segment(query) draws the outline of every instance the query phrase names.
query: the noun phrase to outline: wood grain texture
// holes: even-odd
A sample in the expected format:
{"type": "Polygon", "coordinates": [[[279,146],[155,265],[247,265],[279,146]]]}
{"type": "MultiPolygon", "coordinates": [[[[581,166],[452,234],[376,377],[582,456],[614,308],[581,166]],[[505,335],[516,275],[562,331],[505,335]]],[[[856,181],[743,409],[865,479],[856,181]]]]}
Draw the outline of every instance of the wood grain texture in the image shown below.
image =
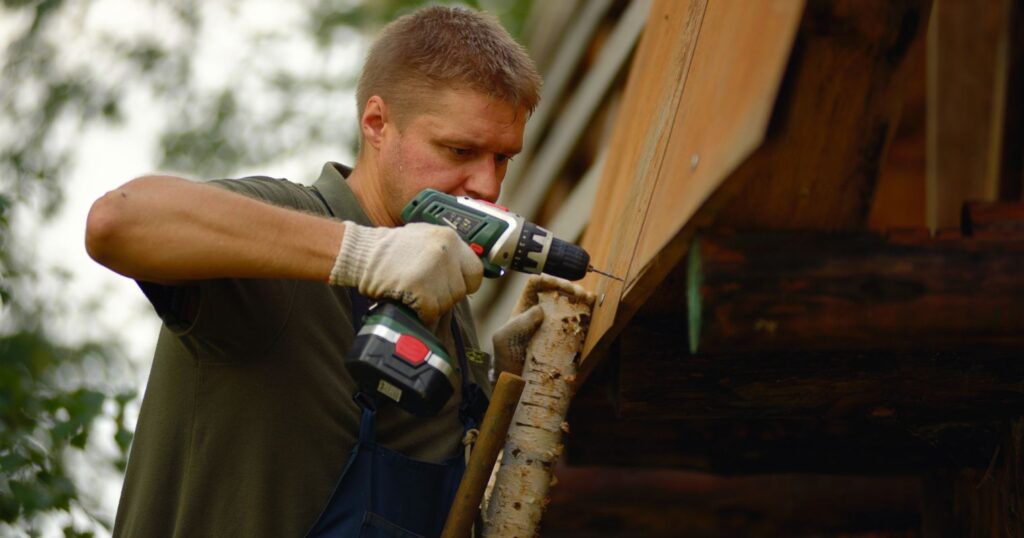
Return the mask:
{"type": "Polygon", "coordinates": [[[616,416],[616,406],[609,396],[617,392],[617,380],[604,378],[600,370],[588,380],[574,399],[569,415],[571,430],[566,449],[566,463],[575,466],[605,465],[635,468],[681,468],[729,475],[753,473],[856,473],[885,475],[917,473],[924,470],[951,467],[986,468],[1000,443],[1002,423],[996,419],[971,423],[953,420],[915,421],[896,416],[869,416],[861,418],[817,416],[794,419],[746,419],[735,417],[724,419],[665,419],[616,416]]]}
{"type": "MultiPolygon", "coordinates": [[[[586,285],[601,297],[584,351],[586,358],[606,333],[615,333],[645,299],[659,275],[657,268],[671,267],[682,255],[677,249],[666,255],[665,243],[676,240],[683,226],[737,164],[753,150],[763,137],[803,6],[802,2],[746,2],[655,2],[630,76],[607,167],[584,242],[596,266],[626,278],[626,285],[610,279],[590,277],[586,285]],[[642,274],[647,281],[632,302],[622,303],[624,289],[631,289],[642,274]],[[704,152],[705,163],[691,166],[692,154],[704,152]]],[[[585,358],[580,371],[585,377],[591,366],[585,358]]]]}
{"type": "Polygon", "coordinates": [[[800,350],[689,356],[667,346],[679,340],[676,334],[633,327],[619,342],[621,352],[616,405],[622,419],[668,420],[683,419],[791,420],[881,420],[966,423],[1016,417],[1024,412],[1024,369],[1018,349],[976,347],[957,351],[935,350],[923,345],[917,350],[864,352],[800,350]]]}
{"type": "Polygon", "coordinates": [[[1010,0],[989,0],[981,10],[976,4],[956,0],[936,0],[929,31],[928,52],[928,116],[927,151],[928,215],[929,225],[935,228],[955,226],[959,219],[961,205],[967,201],[995,201],[999,193],[1001,155],[1009,62],[1010,0]]]}
{"type": "MultiPolygon", "coordinates": [[[[651,5],[647,23],[632,65],[616,127],[608,144],[611,148],[591,214],[591,220],[581,244],[591,255],[591,264],[613,274],[626,275],[632,259],[653,188],[658,166],[666,150],[672,120],[680,98],[706,5],[706,0],[677,1],[658,0],[651,5]]],[[[583,283],[601,298],[595,310],[584,352],[586,357],[596,338],[606,332],[615,320],[622,285],[615,280],[590,276],[583,283]]]]}
{"type": "Polygon", "coordinates": [[[792,537],[799,536],[836,537],[909,538],[918,525],[919,485],[915,477],[867,477],[804,475],[721,477],[708,474],[664,469],[627,469],[607,467],[562,467],[555,470],[558,483],[541,529],[542,537],[617,538],[732,538],[750,536],[792,537]]]}
{"type": "Polygon", "coordinates": [[[898,121],[908,74],[913,72],[911,63],[905,61],[916,40],[924,39],[930,4],[929,0],[874,1],[842,0],[808,2],[766,143],[730,180],[739,183],[739,192],[715,220],[717,225],[743,229],[862,229],[869,214],[879,170],[898,121]]]}
{"type": "Polygon", "coordinates": [[[949,237],[933,238],[924,230],[883,234],[865,232],[841,234],[794,232],[707,233],[698,237],[691,255],[701,260],[687,269],[700,273],[687,279],[702,280],[695,299],[700,309],[686,314],[688,325],[699,327],[699,338],[688,347],[709,354],[827,351],[946,351],[991,347],[1024,348],[1024,233],[1010,239],[949,237]]]}

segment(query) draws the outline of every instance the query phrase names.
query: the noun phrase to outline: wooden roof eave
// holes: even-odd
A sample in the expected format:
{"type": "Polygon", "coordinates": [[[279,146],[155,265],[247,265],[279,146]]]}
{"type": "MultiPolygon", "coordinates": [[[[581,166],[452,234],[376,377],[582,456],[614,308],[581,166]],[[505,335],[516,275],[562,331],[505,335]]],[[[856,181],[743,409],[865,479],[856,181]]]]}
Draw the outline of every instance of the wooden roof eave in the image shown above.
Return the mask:
{"type": "Polygon", "coordinates": [[[607,344],[684,255],[688,236],[702,206],[715,205],[715,193],[733,171],[763,143],[804,9],[803,2],[680,2],[654,1],[633,65],[607,161],[583,245],[591,254],[594,266],[626,278],[624,283],[592,275],[583,284],[600,296],[586,342],[580,380],[594,367],[589,357],[600,344],[607,344]]]}

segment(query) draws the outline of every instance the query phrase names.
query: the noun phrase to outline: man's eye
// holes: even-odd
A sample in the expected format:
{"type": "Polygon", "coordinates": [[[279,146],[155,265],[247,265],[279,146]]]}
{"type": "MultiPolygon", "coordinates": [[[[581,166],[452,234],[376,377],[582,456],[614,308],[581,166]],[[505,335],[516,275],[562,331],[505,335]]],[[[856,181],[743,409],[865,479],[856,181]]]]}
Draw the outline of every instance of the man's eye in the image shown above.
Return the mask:
{"type": "Polygon", "coordinates": [[[495,155],[495,162],[499,164],[503,164],[511,161],[512,157],[508,155],[499,153],[495,155]]]}
{"type": "Polygon", "coordinates": [[[449,147],[449,149],[453,155],[460,157],[465,157],[470,156],[472,152],[470,149],[458,147],[449,147]]]}

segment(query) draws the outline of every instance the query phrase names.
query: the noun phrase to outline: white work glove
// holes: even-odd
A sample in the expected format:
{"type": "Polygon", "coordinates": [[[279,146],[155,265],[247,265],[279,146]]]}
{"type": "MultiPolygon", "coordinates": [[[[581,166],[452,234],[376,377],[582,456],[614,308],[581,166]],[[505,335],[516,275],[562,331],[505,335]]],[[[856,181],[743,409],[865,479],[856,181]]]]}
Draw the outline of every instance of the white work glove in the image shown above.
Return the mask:
{"type": "Polygon", "coordinates": [[[541,307],[535,304],[524,312],[515,314],[501,327],[493,334],[492,341],[495,359],[495,368],[498,373],[504,371],[521,376],[526,357],[528,345],[532,337],[544,319],[544,313],[541,307]]]}
{"type": "Polygon", "coordinates": [[[480,286],[483,275],[483,263],[451,228],[425,223],[413,223],[397,228],[367,227],[345,220],[345,234],[328,282],[333,285],[356,287],[363,296],[376,299],[388,298],[400,301],[413,309],[424,323],[431,324],[469,293],[476,291],[480,286]]]}
{"type": "Polygon", "coordinates": [[[538,294],[545,291],[559,290],[566,294],[574,296],[592,305],[595,296],[580,286],[563,279],[547,275],[534,275],[528,280],[508,322],[497,330],[492,337],[496,372],[506,371],[517,375],[521,374],[526,357],[528,344],[544,319],[544,312],[538,304],[538,294]]]}

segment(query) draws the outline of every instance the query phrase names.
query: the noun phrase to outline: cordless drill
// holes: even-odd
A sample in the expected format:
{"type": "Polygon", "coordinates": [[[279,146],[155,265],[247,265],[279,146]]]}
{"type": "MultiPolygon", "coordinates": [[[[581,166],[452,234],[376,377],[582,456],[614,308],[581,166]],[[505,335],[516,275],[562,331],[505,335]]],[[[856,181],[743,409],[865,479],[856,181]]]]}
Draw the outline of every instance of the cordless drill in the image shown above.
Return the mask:
{"type": "MultiPolygon", "coordinates": [[[[397,301],[383,300],[370,307],[346,360],[347,367],[363,394],[379,402],[389,400],[415,416],[431,416],[441,409],[453,393],[455,368],[444,346],[420,321],[411,309],[397,301]]],[[[401,216],[405,223],[422,222],[452,227],[483,262],[485,276],[492,278],[503,275],[506,268],[526,273],[544,273],[570,280],[580,280],[589,269],[589,255],[582,248],[557,238],[549,231],[496,204],[461,196],[457,197],[427,188],[407,204],[401,216]]]]}

